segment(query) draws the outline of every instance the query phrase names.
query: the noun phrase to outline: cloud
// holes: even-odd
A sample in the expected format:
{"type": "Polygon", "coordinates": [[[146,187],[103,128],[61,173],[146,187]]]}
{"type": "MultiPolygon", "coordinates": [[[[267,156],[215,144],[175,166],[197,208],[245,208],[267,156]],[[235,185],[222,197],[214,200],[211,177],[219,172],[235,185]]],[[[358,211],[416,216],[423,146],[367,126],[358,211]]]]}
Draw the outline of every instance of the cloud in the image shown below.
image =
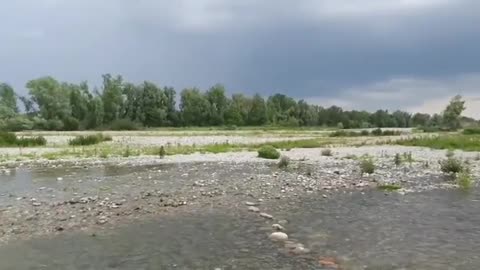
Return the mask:
{"type": "Polygon", "coordinates": [[[334,98],[310,97],[305,100],[324,106],[339,105],[347,109],[352,109],[372,111],[382,108],[392,110],[405,110],[410,112],[439,113],[445,108],[449,101],[454,95],[459,94],[463,96],[466,101],[467,110],[465,111],[464,115],[480,119],[480,92],[477,91],[480,84],[480,73],[463,74],[447,78],[435,78],[431,79],[425,78],[401,77],[393,78],[387,80],[341,90],[341,94],[334,98]]]}

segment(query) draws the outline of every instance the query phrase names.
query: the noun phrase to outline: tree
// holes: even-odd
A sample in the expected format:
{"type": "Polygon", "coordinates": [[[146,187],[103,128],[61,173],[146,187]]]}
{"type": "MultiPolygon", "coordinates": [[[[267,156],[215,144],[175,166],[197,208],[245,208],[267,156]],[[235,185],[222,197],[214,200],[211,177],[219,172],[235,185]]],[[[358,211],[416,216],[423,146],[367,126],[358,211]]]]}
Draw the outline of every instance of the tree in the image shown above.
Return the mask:
{"type": "Polygon", "coordinates": [[[181,102],[180,107],[183,120],[185,125],[190,126],[203,126],[208,124],[208,118],[210,114],[210,104],[206,97],[201,93],[199,89],[195,88],[191,88],[189,89],[184,89],[181,93],[181,102]]]}
{"type": "Polygon", "coordinates": [[[223,85],[218,84],[210,88],[206,93],[206,97],[210,103],[210,107],[209,124],[214,125],[223,125],[225,122],[225,113],[227,109],[228,101],[225,95],[225,89],[223,85]]]}
{"type": "Polygon", "coordinates": [[[251,104],[250,110],[248,116],[248,120],[247,124],[250,125],[262,125],[267,123],[267,111],[265,102],[263,98],[258,94],[256,94],[253,98],[251,104]]]}
{"type": "Polygon", "coordinates": [[[71,115],[70,96],[68,84],[60,84],[58,81],[51,77],[43,77],[32,80],[27,83],[27,89],[29,89],[29,93],[34,104],[36,104],[42,117],[47,120],[51,120],[56,119],[61,120],[71,115]]]}
{"type": "Polygon", "coordinates": [[[466,108],[465,106],[465,102],[460,95],[456,95],[456,96],[452,98],[446,108],[443,112],[443,122],[445,126],[453,130],[460,128],[460,118],[462,113],[466,108]]]}
{"type": "Polygon", "coordinates": [[[413,115],[412,120],[412,126],[418,127],[419,126],[426,126],[429,124],[431,117],[429,114],[419,113],[417,113],[413,115]]]}
{"type": "Polygon", "coordinates": [[[9,85],[5,83],[0,83],[0,119],[3,118],[8,118],[13,117],[18,113],[18,109],[17,104],[16,95],[12,87],[9,85]]]}
{"type": "Polygon", "coordinates": [[[123,105],[123,78],[120,76],[113,77],[109,74],[106,74],[102,76],[103,78],[103,87],[102,98],[104,110],[104,122],[109,123],[115,120],[119,119],[120,112],[123,105]]]}

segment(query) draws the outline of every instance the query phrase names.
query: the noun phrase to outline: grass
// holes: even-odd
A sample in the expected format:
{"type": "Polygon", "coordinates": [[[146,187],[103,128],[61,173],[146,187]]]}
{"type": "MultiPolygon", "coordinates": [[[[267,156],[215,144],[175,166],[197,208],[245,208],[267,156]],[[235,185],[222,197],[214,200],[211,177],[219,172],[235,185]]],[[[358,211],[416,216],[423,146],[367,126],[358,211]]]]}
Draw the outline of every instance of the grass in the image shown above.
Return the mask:
{"type": "Polygon", "coordinates": [[[401,135],[401,131],[391,130],[383,130],[379,128],[378,128],[371,131],[366,130],[358,131],[352,131],[340,130],[330,133],[329,137],[352,137],[371,136],[394,136],[401,135]]]}
{"type": "Polygon", "coordinates": [[[382,185],[378,185],[377,188],[384,191],[396,191],[402,189],[402,187],[400,185],[396,184],[380,184],[382,185]]]}
{"type": "Polygon", "coordinates": [[[0,132],[0,147],[27,147],[42,146],[46,145],[47,142],[45,138],[41,136],[27,137],[19,137],[14,134],[15,133],[7,132],[0,132]]]}
{"type": "Polygon", "coordinates": [[[434,149],[457,149],[467,151],[480,151],[480,136],[470,135],[441,135],[443,136],[431,137],[419,137],[410,139],[402,140],[398,140],[393,143],[406,146],[411,146],[428,147],[434,149]]]}
{"type": "Polygon", "coordinates": [[[394,163],[396,166],[400,166],[403,162],[402,158],[399,153],[396,153],[395,157],[394,158],[394,163]]]}
{"type": "Polygon", "coordinates": [[[101,134],[103,133],[97,133],[99,134],[89,135],[85,135],[77,136],[69,141],[69,145],[74,146],[82,146],[93,145],[106,141],[111,141],[113,137],[106,135],[101,134]]]}
{"type": "Polygon", "coordinates": [[[461,189],[466,190],[470,190],[473,185],[473,181],[470,169],[469,168],[465,168],[464,170],[457,175],[456,180],[457,184],[461,189]]]}
{"type": "Polygon", "coordinates": [[[480,128],[467,128],[463,130],[463,134],[466,135],[480,135],[480,128]]]}
{"type": "Polygon", "coordinates": [[[268,159],[278,159],[280,156],[280,152],[277,151],[274,146],[268,145],[264,145],[266,146],[262,146],[258,151],[258,157],[268,159]]]}

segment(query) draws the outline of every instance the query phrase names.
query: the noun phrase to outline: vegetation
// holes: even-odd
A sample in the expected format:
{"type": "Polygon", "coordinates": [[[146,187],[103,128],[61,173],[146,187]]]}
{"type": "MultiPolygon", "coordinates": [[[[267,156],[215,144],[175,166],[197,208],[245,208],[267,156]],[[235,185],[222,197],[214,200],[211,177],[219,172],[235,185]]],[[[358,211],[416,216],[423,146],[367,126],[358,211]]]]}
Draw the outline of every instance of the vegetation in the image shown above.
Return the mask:
{"type": "MultiPolygon", "coordinates": [[[[31,80],[25,85],[28,90],[27,96],[18,96],[12,87],[4,83],[0,83],[0,129],[13,131],[26,130],[73,130],[96,129],[131,130],[148,127],[223,126],[230,130],[245,126],[265,126],[300,127],[309,126],[342,128],[367,128],[433,126],[447,126],[458,127],[464,106],[460,97],[455,97],[442,115],[412,114],[402,111],[389,112],[385,110],[378,110],[373,113],[362,111],[347,111],[335,105],[327,108],[307,103],[303,100],[297,100],[282,94],[275,94],[265,99],[260,95],[247,96],[240,94],[226,95],[227,91],[224,86],[217,84],[205,91],[195,88],[182,89],[178,97],[175,89],[166,86],[162,87],[150,82],[145,82],[138,85],[125,81],[122,77],[105,74],[99,87],[91,87],[85,82],[77,83],[61,82],[51,77],[42,77],[31,80]],[[17,101],[21,101],[23,108],[19,110],[17,101]],[[180,101],[177,107],[176,100],[180,101]]],[[[381,135],[389,135],[388,132],[383,131],[381,135]]],[[[371,135],[377,134],[378,130],[371,135]]]]}
{"type": "Polygon", "coordinates": [[[435,149],[458,149],[466,151],[480,151],[480,137],[476,136],[468,135],[440,135],[442,136],[430,137],[420,137],[409,139],[403,140],[399,140],[394,143],[407,146],[414,146],[427,147],[435,149]]]}
{"type": "Polygon", "coordinates": [[[106,141],[111,141],[113,137],[109,136],[106,136],[100,133],[99,134],[89,135],[85,135],[77,136],[69,141],[69,145],[76,146],[81,146],[92,145],[100,143],[106,141]]]}
{"type": "Polygon", "coordinates": [[[400,135],[401,133],[400,131],[388,130],[383,130],[379,128],[375,129],[370,132],[368,130],[356,131],[337,130],[337,131],[330,133],[329,137],[350,137],[371,136],[391,136],[400,135]]]}
{"type": "Polygon", "coordinates": [[[380,184],[382,185],[378,185],[377,188],[381,190],[388,191],[396,191],[402,189],[402,187],[400,185],[396,184],[380,184]]]}
{"type": "Polygon", "coordinates": [[[290,163],[290,159],[286,156],[281,156],[280,160],[278,164],[278,167],[282,169],[283,169],[287,168],[290,163]]]}
{"type": "Polygon", "coordinates": [[[362,157],[359,164],[361,173],[362,175],[365,174],[370,174],[374,173],[375,169],[375,165],[372,157],[368,156],[363,156],[365,157],[362,157]]]}
{"type": "Polygon", "coordinates": [[[280,156],[280,152],[277,151],[274,146],[268,145],[264,145],[266,146],[262,146],[258,151],[258,156],[262,158],[271,159],[278,159],[280,156]]]}
{"type": "Polygon", "coordinates": [[[166,151],[164,147],[165,146],[161,146],[159,150],[159,157],[163,159],[166,155],[166,151]]]}
{"type": "Polygon", "coordinates": [[[327,148],[325,149],[324,149],[321,151],[321,155],[324,156],[332,156],[333,154],[331,149],[327,148]]]}
{"type": "Polygon", "coordinates": [[[446,154],[446,159],[444,160],[439,161],[441,171],[444,173],[453,174],[459,173],[463,171],[464,167],[461,160],[455,157],[452,151],[448,150],[446,154]]]}
{"type": "Polygon", "coordinates": [[[43,146],[47,143],[44,137],[40,136],[32,137],[20,137],[22,138],[17,137],[14,133],[8,132],[0,132],[0,147],[24,147],[43,146]]]}
{"type": "Polygon", "coordinates": [[[394,158],[394,163],[396,166],[400,166],[401,165],[403,161],[399,153],[396,153],[395,157],[394,158]]]}
{"type": "Polygon", "coordinates": [[[467,167],[459,173],[456,178],[457,185],[461,188],[465,190],[469,190],[473,185],[473,181],[470,169],[467,167]]]}
{"type": "Polygon", "coordinates": [[[463,130],[463,134],[466,135],[480,135],[480,128],[467,128],[463,130]]]}

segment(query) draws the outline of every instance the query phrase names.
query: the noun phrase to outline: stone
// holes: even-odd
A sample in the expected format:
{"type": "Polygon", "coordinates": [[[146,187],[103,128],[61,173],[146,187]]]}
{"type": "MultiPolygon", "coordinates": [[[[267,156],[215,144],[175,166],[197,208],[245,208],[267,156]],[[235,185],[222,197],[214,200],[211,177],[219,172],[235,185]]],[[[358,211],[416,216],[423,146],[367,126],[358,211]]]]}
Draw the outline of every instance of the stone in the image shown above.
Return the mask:
{"type": "Polygon", "coordinates": [[[62,181],[64,179],[62,177],[58,177],[57,180],[58,181],[62,181]]]}
{"type": "Polygon", "coordinates": [[[32,205],[36,207],[41,206],[41,203],[39,202],[33,202],[32,205]]]}
{"type": "Polygon", "coordinates": [[[248,206],[257,206],[258,204],[259,203],[249,202],[248,201],[244,203],[248,206]]]}
{"type": "Polygon", "coordinates": [[[260,209],[259,208],[254,206],[250,206],[249,208],[248,206],[248,211],[252,212],[256,212],[255,213],[260,211],[260,209]]]}
{"type": "Polygon", "coordinates": [[[260,213],[260,216],[268,219],[273,219],[273,216],[266,213],[260,213]]]}
{"type": "Polygon", "coordinates": [[[274,230],[280,231],[284,231],[285,229],[282,225],[278,224],[273,224],[272,227],[274,230]]]}
{"type": "Polygon", "coordinates": [[[270,240],[275,241],[284,241],[288,240],[288,235],[286,233],[280,232],[276,232],[272,233],[269,237],[270,240]]]}

